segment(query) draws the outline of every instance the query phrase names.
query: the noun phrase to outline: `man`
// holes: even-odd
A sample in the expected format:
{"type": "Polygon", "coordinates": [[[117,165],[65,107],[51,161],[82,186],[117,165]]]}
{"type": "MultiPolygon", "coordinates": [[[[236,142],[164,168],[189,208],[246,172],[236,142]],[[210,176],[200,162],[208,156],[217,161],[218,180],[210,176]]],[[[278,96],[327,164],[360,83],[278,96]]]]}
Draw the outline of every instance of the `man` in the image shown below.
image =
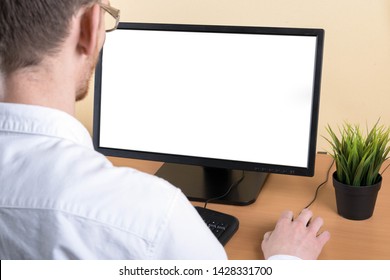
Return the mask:
{"type": "MultiPolygon", "coordinates": [[[[0,259],[226,259],[225,250],[214,237],[183,194],[176,188],[161,179],[127,168],[116,168],[103,156],[94,151],[90,137],[85,129],[74,117],[75,101],[84,98],[88,91],[88,85],[105,38],[105,31],[116,27],[105,25],[104,19],[109,13],[118,20],[118,11],[111,7],[107,1],[89,0],[0,0],[0,259]]],[[[310,211],[305,211],[293,222],[291,212],[284,213],[274,232],[266,234],[262,246],[266,258],[280,254],[304,258],[317,258],[330,235],[326,232],[316,237],[323,221],[318,218],[306,227],[312,215],[310,211]]]]}

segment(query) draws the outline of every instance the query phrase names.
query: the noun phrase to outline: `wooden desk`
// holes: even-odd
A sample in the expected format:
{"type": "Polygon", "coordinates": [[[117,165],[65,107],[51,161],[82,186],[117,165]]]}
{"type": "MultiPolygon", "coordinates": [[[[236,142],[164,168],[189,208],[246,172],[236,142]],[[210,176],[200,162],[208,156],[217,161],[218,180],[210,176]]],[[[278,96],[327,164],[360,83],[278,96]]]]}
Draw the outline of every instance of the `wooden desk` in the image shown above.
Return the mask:
{"type": "MultiPolygon", "coordinates": [[[[240,227],[238,231],[225,247],[230,259],[264,259],[260,246],[262,238],[265,232],[273,229],[276,221],[283,210],[290,209],[297,213],[311,201],[318,185],[324,181],[328,169],[332,161],[331,157],[327,155],[317,155],[315,177],[300,177],[271,174],[268,179],[255,203],[248,206],[233,206],[208,203],[208,208],[235,215],[240,221],[240,227]]],[[[325,247],[319,259],[390,259],[390,167],[383,176],[382,188],[379,193],[373,217],[364,221],[351,221],[338,216],[337,212],[333,186],[331,179],[321,189],[317,199],[310,208],[315,214],[323,217],[325,221],[324,228],[330,231],[332,237],[325,247]]],[[[154,174],[162,164],[160,163],[145,161],[111,158],[115,165],[130,166],[149,173],[154,174]]],[[[194,201],[193,205],[203,205],[194,201]]],[[[388,160],[385,165],[389,164],[388,160]]]]}

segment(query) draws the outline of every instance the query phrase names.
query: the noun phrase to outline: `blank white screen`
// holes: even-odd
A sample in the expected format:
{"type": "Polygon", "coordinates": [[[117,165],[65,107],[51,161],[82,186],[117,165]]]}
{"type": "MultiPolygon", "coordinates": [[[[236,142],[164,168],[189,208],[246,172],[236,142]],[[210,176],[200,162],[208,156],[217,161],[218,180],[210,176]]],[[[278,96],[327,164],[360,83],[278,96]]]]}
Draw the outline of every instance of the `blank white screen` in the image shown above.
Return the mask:
{"type": "Polygon", "coordinates": [[[307,167],[308,160],[316,45],[316,38],[308,36],[263,35],[125,30],[118,30],[107,35],[103,53],[101,105],[100,147],[171,154],[300,167],[307,167]]]}

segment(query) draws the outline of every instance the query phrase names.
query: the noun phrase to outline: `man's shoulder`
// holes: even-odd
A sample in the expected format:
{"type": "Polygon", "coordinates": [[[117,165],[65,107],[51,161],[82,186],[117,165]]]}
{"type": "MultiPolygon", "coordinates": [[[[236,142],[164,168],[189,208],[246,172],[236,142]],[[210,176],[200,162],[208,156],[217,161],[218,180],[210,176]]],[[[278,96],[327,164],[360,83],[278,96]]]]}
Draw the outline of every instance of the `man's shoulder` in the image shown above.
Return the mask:
{"type": "Polygon", "coordinates": [[[72,211],[76,209],[83,213],[76,213],[88,218],[100,221],[125,230],[130,230],[130,226],[136,224],[139,230],[143,224],[146,227],[154,226],[158,227],[167,217],[166,216],[178,199],[182,199],[181,191],[166,181],[155,176],[130,168],[113,166],[109,163],[96,161],[98,162],[73,167],[69,172],[73,173],[64,184],[60,199],[75,206],[72,211]],[[139,221],[149,221],[142,223],[139,221]]]}

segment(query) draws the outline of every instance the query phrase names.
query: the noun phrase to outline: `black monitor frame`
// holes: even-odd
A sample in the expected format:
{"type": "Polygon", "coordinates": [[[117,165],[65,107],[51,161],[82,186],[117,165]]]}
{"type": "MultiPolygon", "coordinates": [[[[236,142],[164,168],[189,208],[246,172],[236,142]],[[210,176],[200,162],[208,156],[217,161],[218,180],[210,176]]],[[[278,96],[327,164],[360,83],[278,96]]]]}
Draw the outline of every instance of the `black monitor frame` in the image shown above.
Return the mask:
{"type": "MultiPolygon", "coordinates": [[[[200,25],[174,24],[136,23],[120,23],[118,29],[154,30],[171,31],[202,32],[234,33],[249,34],[286,35],[313,36],[317,38],[317,42],[315,58],[315,69],[313,85],[312,108],[309,148],[307,168],[298,167],[246,162],[177,155],[153,153],[136,151],[106,148],[100,146],[100,123],[101,101],[102,65],[101,59],[97,65],[95,76],[95,89],[93,135],[95,149],[105,155],[109,156],[131,158],[164,162],[169,163],[164,166],[158,175],[165,177],[166,175],[164,168],[169,167],[168,176],[173,178],[169,179],[172,183],[180,187],[189,175],[194,174],[199,174],[205,177],[200,182],[196,181],[190,189],[197,188],[205,188],[199,192],[197,189],[193,195],[191,191],[184,191],[190,199],[194,200],[205,201],[209,199],[220,195],[224,191],[210,192],[209,187],[199,186],[204,181],[210,182],[209,170],[218,170],[217,174],[225,173],[221,170],[238,170],[234,176],[229,172],[229,179],[225,175],[222,181],[226,183],[226,188],[231,185],[231,181],[236,182],[241,176],[240,170],[247,170],[246,177],[253,177],[251,184],[263,185],[266,176],[259,176],[255,174],[267,173],[271,173],[306,176],[314,176],[318,122],[323,54],[324,36],[324,30],[315,28],[300,28],[266,27],[232,26],[200,25]],[[208,168],[207,170],[199,169],[199,166],[208,168]]],[[[257,190],[251,191],[250,197],[233,201],[217,200],[217,202],[244,205],[254,202],[261,188],[257,190]]],[[[212,176],[211,183],[215,181],[214,175],[212,176]]],[[[100,59],[104,53],[104,48],[103,48],[100,59]]],[[[237,194],[238,197],[242,197],[242,194],[237,194]]]]}

